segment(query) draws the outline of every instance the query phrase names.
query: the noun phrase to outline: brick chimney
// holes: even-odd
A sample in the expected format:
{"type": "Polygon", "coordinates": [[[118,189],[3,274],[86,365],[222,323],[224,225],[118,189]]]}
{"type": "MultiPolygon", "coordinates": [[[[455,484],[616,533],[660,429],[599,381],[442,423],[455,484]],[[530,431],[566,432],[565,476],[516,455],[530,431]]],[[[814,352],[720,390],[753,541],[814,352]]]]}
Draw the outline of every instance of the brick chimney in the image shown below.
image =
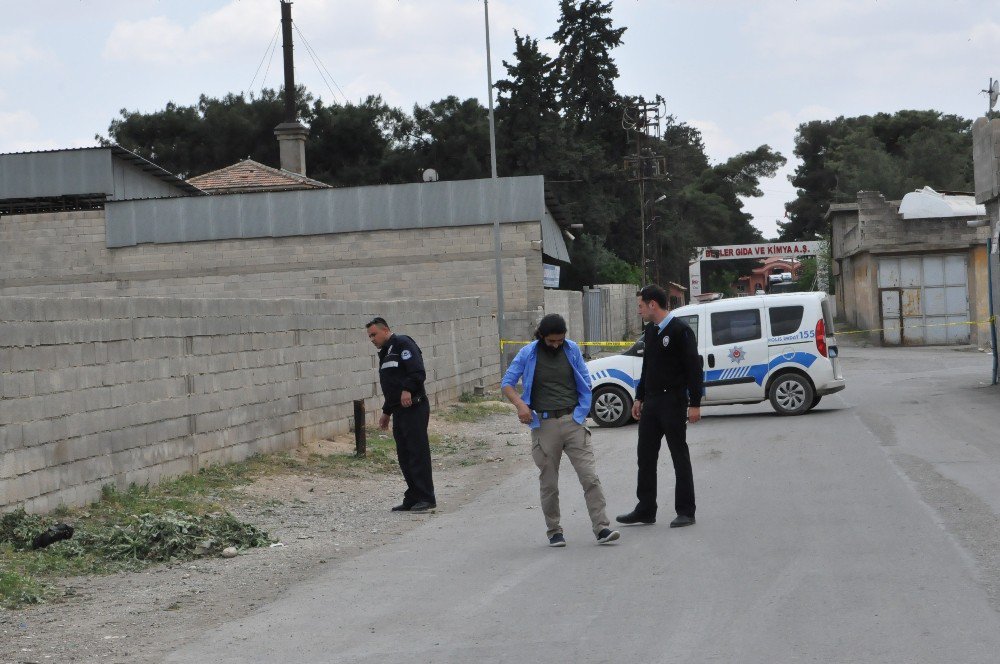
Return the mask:
{"type": "Polygon", "coordinates": [[[280,162],[280,168],[306,177],[305,143],[309,130],[300,123],[296,122],[283,122],[275,127],[274,133],[279,142],[280,162]]]}

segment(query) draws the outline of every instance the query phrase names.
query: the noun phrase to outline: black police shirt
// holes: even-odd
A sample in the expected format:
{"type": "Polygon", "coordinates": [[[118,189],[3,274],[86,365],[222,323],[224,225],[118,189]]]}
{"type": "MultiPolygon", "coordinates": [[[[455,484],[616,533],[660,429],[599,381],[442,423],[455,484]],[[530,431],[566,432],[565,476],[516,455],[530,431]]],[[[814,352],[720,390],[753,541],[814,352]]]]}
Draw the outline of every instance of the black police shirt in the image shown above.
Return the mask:
{"type": "Polygon", "coordinates": [[[686,390],[690,406],[696,407],[700,406],[703,390],[702,360],[698,353],[697,340],[691,328],[685,323],[673,317],[661,333],[656,323],[649,323],[644,332],[644,351],[641,377],[636,389],[636,400],[644,400],[647,395],[670,391],[686,390]]]}
{"type": "Polygon", "coordinates": [[[402,391],[407,390],[415,401],[426,398],[424,386],[426,375],[421,352],[416,343],[409,336],[393,334],[378,352],[379,362],[379,377],[385,400],[382,409],[384,413],[389,414],[400,405],[402,391]]]}

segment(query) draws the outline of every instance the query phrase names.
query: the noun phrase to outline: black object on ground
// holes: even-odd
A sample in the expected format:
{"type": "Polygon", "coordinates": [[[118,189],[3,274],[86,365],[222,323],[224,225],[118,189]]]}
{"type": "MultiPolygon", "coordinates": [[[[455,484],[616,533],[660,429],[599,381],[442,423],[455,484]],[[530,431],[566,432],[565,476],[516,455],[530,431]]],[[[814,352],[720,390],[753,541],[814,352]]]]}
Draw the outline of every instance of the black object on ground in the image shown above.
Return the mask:
{"type": "Polygon", "coordinates": [[[73,527],[64,523],[58,523],[50,527],[45,531],[35,537],[32,541],[32,549],[36,550],[47,547],[55,542],[72,538],[74,531],[73,527]]]}

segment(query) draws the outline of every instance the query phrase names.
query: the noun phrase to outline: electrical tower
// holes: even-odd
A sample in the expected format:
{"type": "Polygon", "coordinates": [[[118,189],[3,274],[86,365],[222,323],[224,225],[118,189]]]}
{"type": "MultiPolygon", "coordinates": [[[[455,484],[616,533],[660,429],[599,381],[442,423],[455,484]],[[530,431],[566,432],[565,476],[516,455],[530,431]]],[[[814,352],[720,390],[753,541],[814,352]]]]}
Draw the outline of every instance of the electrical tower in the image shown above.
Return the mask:
{"type": "Polygon", "coordinates": [[[623,112],[622,125],[624,129],[635,136],[635,153],[625,157],[624,165],[627,181],[638,183],[639,196],[642,286],[646,285],[649,274],[648,263],[653,262],[652,276],[658,284],[660,280],[660,263],[659,216],[654,214],[649,209],[651,222],[647,228],[647,206],[656,201],[646,201],[646,182],[668,179],[666,168],[666,158],[656,153],[654,149],[659,143],[661,136],[661,123],[665,110],[665,100],[658,94],[653,102],[647,102],[641,97],[623,112]],[[647,229],[653,239],[652,252],[647,249],[647,229]]]}

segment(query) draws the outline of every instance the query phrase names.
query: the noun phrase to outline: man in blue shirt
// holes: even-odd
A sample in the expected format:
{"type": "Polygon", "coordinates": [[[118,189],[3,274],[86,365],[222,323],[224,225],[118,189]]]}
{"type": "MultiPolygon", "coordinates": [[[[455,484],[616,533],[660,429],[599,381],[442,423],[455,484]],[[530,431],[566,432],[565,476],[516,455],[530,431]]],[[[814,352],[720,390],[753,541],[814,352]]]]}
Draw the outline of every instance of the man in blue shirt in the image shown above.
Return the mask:
{"type": "Polygon", "coordinates": [[[506,372],[501,385],[502,392],[517,408],[519,420],[531,428],[533,460],[540,471],[539,477],[541,504],[546,523],[549,546],[564,547],[566,543],[560,521],[558,474],[561,457],[564,452],[574,466],[583,489],[595,536],[599,544],[606,544],[619,539],[619,531],[609,529],[605,497],[597,474],[589,430],[583,423],[590,410],[592,396],[589,374],[578,345],[566,338],[566,321],[556,313],[542,317],[535,335],[537,339],[521,349],[506,372]],[[519,380],[524,384],[522,394],[518,395],[515,386],[519,380]]]}

